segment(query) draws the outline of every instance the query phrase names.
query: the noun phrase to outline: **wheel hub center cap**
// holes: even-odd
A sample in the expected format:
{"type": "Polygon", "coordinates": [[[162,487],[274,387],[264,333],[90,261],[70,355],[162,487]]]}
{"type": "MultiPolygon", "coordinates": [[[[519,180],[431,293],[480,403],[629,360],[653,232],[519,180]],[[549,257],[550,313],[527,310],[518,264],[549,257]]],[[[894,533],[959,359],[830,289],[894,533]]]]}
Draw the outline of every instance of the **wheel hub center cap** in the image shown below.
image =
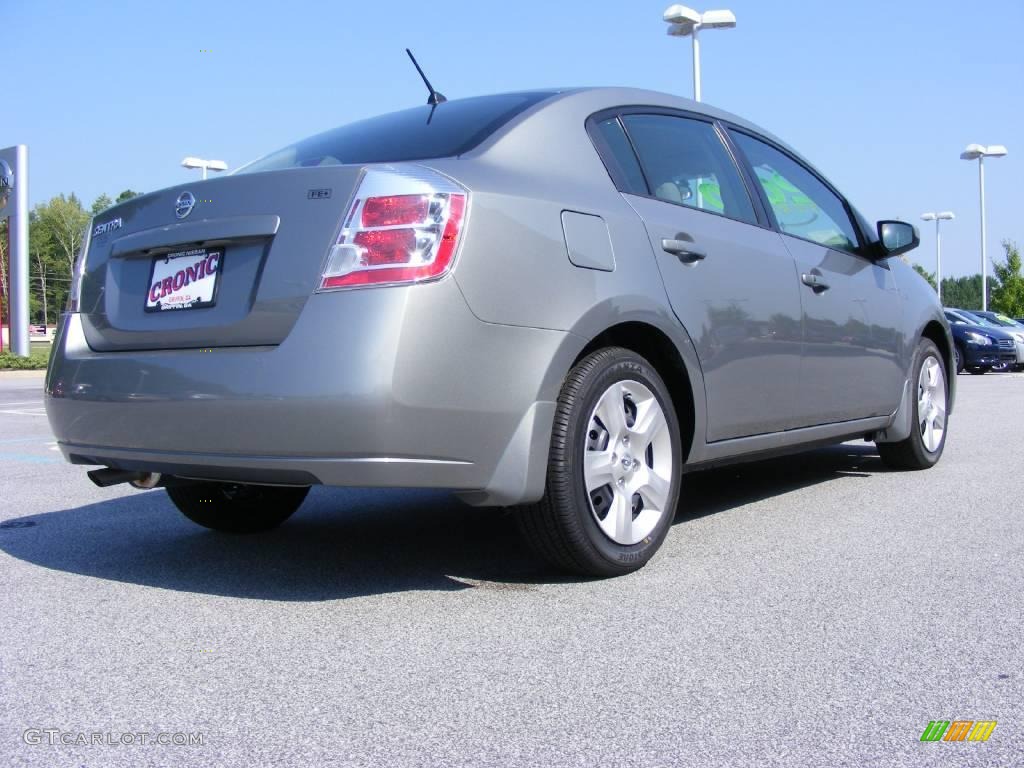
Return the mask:
{"type": "Polygon", "coordinates": [[[635,467],[636,463],[629,454],[622,457],[621,463],[623,468],[626,472],[631,472],[635,467]]]}

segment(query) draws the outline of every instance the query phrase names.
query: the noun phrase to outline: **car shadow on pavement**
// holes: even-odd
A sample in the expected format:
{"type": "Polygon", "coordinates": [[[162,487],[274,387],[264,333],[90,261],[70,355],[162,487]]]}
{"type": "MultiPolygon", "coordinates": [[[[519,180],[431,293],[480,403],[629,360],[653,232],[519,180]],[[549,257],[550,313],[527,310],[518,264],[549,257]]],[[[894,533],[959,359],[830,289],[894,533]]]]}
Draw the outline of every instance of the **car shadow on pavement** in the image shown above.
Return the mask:
{"type": "Polygon", "coordinates": [[[889,471],[879,458],[877,449],[873,443],[856,444],[847,443],[820,449],[757,462],[743,463],[685,475],[682,488],[683,499],[674,522],[678,524],[813,485],[841,476],[865,477],[889,471]]]}
{"type": "MultiPolygon", "coordinates": [[[[151,587],[232,597],[292,601],[320,601],[412,590],[454,591],[463,589],[532,590],[536,584],[571,581],[534,559],[520,539],[510,510],[470,508],[444,491],[314,488],[298,513],[275,532],[241,536],[211,532],[194,525],[178,513],[162,490],[143,492],[85,506],[7,520],[0,529],[0,548],[15,558],[51,569],[151,587]]],[[[684,477],[684,501],[674,522],[676,526],[724,510],[847,475],[868,476],[883,469],[873,446],[858,447],[847,444],[791,457],[706,471],[684,477]]]]}

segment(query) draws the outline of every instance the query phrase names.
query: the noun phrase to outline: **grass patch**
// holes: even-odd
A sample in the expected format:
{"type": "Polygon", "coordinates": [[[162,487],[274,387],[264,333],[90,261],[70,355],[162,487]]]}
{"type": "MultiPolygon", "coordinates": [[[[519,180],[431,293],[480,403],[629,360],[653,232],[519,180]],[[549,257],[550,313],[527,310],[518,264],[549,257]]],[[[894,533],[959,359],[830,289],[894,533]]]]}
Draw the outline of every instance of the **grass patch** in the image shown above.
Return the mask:
{"type": "Polygon", "coordinates": [[[16,356],[6,351],[0,354],[0,370],[37,370],[46,369],[52,345],[48,344],[44,346],[33,345],[29,357],[16,356]]]}

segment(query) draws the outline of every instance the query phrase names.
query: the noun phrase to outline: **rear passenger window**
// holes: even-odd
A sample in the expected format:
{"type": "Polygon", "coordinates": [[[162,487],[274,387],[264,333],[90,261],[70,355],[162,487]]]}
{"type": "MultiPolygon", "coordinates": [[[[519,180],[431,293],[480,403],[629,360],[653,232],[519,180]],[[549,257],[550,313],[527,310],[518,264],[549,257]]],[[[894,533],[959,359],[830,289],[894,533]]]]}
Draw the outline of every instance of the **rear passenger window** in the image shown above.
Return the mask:
{"type": "Polygon", "coordinates": [[[637,152],[652,195],[661,200],[718,214],[752,224],[756,224],[756,215],[736,166],[712,124],[702,121],[673,116],[632,114],[621,118],[637,152]]]}
{"type": "Polygon", "coordinates": [[[639,195],[648,195],[647,186],[635,154],[617,118],[612,118],[596,124],[596,130],[599,147],[599,151],[612,179],[621,191],[639,195]]]}
{"type": "Polygon", "coordinates": [[[746,156],[764,190],[781,231],[829,247],[854,252],[858,250],[858,239],[855,227],[841,199],[805,167],[782,152],[763,142],[741,133],[731,132],[734,140],[746,156]]]}

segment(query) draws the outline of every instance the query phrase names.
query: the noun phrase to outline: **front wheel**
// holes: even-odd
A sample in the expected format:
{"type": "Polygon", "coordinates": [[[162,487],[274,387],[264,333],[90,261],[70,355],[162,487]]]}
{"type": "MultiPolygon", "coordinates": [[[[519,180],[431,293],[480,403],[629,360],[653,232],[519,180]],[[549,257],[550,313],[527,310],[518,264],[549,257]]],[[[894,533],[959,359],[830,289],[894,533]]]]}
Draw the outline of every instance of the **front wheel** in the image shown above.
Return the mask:
{"type": "Polygon", "coordinates": [[[905,440],[893,443],[876,443],[880,457],[885,464],[896,469],[926,469],[937,463],[943,451],[947,433],[947,420],[948,390],[945,365],[936,345],[928,339],[922,339],[918,344],[912,369],[916,386],[911,404],[913,420],[911,433],[905,440]]]}
{"type": "Polygon", "coordinates": [[[277,527],[297,510],[307,495],[310,487],[270,486],[225,483],[208,481],[198,481],[167,486],[167,493],[178,509],[190,520],[204,527],[223,532],[238,533],[252,533],[264,531],[277,527]]]}
{"type": "Polygon", "coordinates": [[[964,356],[959,345],[960,344],[954,344],[954,355],[955,373],[958,374],[962,373],[964,369],[964,356]]]}
{"type": "Polygon", "coordinates": [[[534,552],[561,569],[589,576],[615,576],[637,570],[647,563],[660,547],[674,518],[679,492],[682,455],[677,417],[665,384],[649,361],[624,348],[605,348],[585,357],[571,370],[560,393],[554,421],[545,494],[540,502],[519,511],[517,523],[534,552]]]}

